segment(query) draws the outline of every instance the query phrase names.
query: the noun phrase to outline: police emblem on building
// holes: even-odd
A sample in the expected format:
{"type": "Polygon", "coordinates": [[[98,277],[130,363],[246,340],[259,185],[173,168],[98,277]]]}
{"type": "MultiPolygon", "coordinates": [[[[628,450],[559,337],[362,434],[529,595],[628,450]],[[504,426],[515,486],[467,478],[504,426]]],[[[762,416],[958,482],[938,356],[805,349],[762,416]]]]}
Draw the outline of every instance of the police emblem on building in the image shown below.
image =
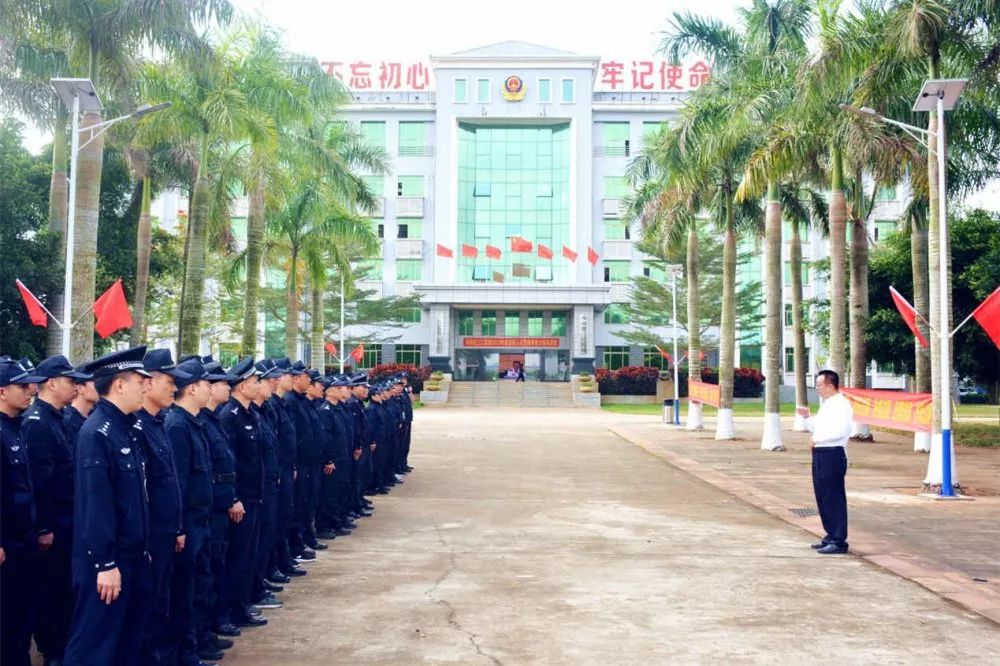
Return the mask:
{"type": "Polygon", "coordinates": [[[525,88],[523,80],[518,75],[510,75],[504,80],[502,92],[504,97],[507,101],[521,101],[525,95],[525,88]]]}

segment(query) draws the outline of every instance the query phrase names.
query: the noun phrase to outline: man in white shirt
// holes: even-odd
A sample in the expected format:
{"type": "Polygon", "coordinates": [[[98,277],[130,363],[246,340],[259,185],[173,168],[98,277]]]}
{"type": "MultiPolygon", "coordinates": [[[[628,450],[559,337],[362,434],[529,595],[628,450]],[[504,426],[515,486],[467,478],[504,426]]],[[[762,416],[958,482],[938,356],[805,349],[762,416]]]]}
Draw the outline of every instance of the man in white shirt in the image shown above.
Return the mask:
{"type": "MultiPolygon", "coordinates": [[[[816,375],[815,385],[822,402],[817,414],[806,421],[806,427],[812,434],[812,475],[815,495],[822,524],[826,534],[822,541],[812,546],[819,554],[842,554],[848,552],[847,533],[847,508],[845,478],[848,464],[846,450],[854,418],[850,400],[839,391],[839,376],[834,370],[823,370],[816,375]]],[[[808,408],[799,408],[802,415],[808,417],[808,408]]]]}

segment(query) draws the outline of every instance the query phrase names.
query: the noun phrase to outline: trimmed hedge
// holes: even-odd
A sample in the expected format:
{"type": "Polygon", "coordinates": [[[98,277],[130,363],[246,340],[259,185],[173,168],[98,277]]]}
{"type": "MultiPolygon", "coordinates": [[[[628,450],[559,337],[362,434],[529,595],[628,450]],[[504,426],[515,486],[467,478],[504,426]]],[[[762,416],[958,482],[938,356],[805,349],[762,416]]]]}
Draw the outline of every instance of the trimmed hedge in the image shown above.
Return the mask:
{"type": "MultiPolygon", "coordinates": [[[[601,395],[655,395],[659,372],[658,368],[639,366],[627,366],[613,372],[603,368],[596,369],[596,375],[601,395]]],[[[750,368],[736,368],[734,372],[734,397],[745,398],[757,398],[762,395],[763,385],[763,375],[757,370],[750,368]]],[[[701,373],[702,381],[714,384],[718,384],[718,368],[703,368],[701,373]]],[[[687,397],[688,368],[679,369],[680,397],[687,397]]]]}
{"type": "Polygon", "coordinates": [[[405,372],[409,373],[409,383],[415,394],[419,394],[423,390],[425,381],[429,379],[432,371],[430,366],[419,367],[411,364],[382,364],[374,367],[369,374],[370,381],[376,381],[385,377],[401,372],[405,372]]]}

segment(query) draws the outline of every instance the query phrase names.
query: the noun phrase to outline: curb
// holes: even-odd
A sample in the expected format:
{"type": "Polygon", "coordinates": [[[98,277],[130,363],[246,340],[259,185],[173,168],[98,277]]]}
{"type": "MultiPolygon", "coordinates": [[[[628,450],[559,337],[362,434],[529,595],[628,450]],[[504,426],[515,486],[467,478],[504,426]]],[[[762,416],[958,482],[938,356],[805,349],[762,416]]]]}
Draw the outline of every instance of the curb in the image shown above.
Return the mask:
{"type": "MultiPolygon", "coordinates": [[[[962,607],[1000,625],[1000,586],[994,583],[982,583],[970,581],[967,575],[934,561],[905,552],[893,540],[866,532],[852,529],[850,553],[874,565],[913,582],[962,607]]],[[[604,428],[616,436],[679,469],[787,523],[800,528],[818,537],[825,535],[818,516],[800,517],[790,511],[795,505],[777,496],[710,468],[694,460],[663,448],[647,438],[624,429],[605,424],[604,428]]]]}

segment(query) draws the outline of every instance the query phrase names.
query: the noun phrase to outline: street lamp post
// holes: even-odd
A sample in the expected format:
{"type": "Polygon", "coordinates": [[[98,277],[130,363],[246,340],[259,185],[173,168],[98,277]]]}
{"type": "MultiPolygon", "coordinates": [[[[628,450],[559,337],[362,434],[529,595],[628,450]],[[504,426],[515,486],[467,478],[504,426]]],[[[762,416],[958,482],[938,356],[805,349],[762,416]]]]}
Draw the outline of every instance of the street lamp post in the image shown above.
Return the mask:
{"type": "Polygon", "coordinates": [[[71,112],[71,138],[70,171],[67,179],[69,191],[66,232],[66,255],[65,259],[63,319],[61,323],[62,335],[62,354],[69,359],[70,353],[71,331],[75,323],[71,319],[72,297],[74,267],[76,194],[78,157],[80,151],[103,134],[112,126],[122,121],[133,118],[137,119],[170,106],[169,102],[153,106],[144,105],[131,113],[81,129],[79,125],[80,112],[103,111],[103,105],[91,81],[87,79],[52,78],[50,82],[62,101],[71,112]],[[80,137],[83,132],[91,133],[81,146],[80,137]]]}
{"type": "Polygon", "coordinates": [[[937,155],[939,204],[939,317],[941,330],[935,332],[939,341],[941,385],[941,497],[954,497],[952,460],[951,421],[951,376],[950,341],[954,332],[948,330],[948,274],[946,257],[948,248],[947,217],[945,111],[953,109],[962,93],[967,80],[963,79],[926,80],[912,109],[916,112],[936,111],[938,120],[937,131],[932,132],[885,117],[868,107],[856,108],[842,103],[841,110],[871,117],[881,122],[900,128],[937,155]],[[932,136],[936,141],[931,144],[932,136]]]}
{"type": "Polygon", "coordinates": [[[677,275],[683,273],[683,266],[673,264],[668,266],[671,278],[673,333],[672,331],[673,345],[673,352],[674,398],[673,421],[674,425],[680,426],[679,387],[679,370],[678,341],[677,294],[677,275]]]}

